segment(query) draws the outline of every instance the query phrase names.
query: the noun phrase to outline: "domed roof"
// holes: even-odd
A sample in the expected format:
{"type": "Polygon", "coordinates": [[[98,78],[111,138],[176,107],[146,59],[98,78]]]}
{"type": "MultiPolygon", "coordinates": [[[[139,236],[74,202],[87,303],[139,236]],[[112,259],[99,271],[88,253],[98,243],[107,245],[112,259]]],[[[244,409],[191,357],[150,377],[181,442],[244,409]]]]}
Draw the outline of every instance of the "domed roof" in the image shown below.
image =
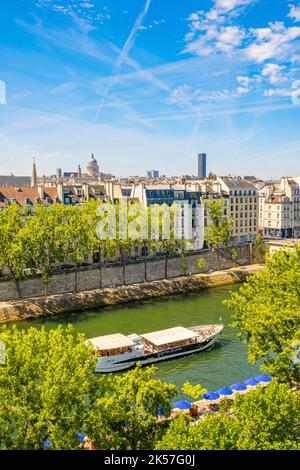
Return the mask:
{"type": "Polygon", "coordinates": [[[93,153],[91,156],[91,158],[88,163],[89,164],[93,165],[97,164],[97,161],[93,153]]]}
{"type": "Polygon", "coordinates": [[[87,172],[90,176],[94,176],[94,177],[98,175],[99,173],[99,166],[97,161],[95,158],[94,154],[92,154],[91,158],[87,165],[87,172]]]}

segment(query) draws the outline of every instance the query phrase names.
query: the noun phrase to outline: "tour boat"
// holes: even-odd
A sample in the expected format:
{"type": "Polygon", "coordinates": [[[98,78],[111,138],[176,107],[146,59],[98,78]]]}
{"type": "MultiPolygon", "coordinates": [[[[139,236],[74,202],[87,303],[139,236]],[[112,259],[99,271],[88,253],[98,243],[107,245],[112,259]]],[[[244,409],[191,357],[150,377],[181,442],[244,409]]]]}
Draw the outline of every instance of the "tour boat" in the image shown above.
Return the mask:
{"type": "Polygon", "coordinates": [[[133,367],[138,363],[144,366],[162,361],[173,359],[194,354],[210,349],[216,342],[223,329],[223,325],[202,325],[193,327],[185,328],[180,326],[160,331],[140,335],[132,334],[127,336],[120,334],[115,334],[93,338],[86,341],[86,343],[91,343],[96,351],[98,358],[96,372],[103,373],[117,372],[129,369],[133,367]]]}

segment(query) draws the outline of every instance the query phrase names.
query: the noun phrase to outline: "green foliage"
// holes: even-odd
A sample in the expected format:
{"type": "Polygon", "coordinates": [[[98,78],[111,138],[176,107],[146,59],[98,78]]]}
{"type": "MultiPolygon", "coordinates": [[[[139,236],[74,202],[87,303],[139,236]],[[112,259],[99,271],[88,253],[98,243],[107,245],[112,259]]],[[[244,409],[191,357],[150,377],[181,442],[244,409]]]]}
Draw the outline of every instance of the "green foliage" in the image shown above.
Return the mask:
{"type": "Polygon", "coordinates": [[[299,400],[296,393],[290,393],[288,386],[273,382],[265,389],[259,387],[245,395],[237,397],[232,407],[232,414],[230,414],[228,406],[223,407],[219,413],[209,415],[199,420],[197,425],[191,426],[189,417],[181,415],[173,421],[165,435],[155,448],[162,450],[254,450],[289,449],[300,450],[300,430],[298,425],[300,417],[299,400]]]}
{"type": "Polygon", "coordinates": [[[260,387],[243,396],[238,396],[233,405],[233,412],[238,423],[239,431],[237,443],[238,449],[245,450],[288,449],[300,449],[300,430],[298,425],[300,418],[300,406],[299,399],[296,392],[290,392],[288,384],[279,384],[274,381],[264,389],[260,387]]]}
{"type": "Polygon", "coordinates": [[[235,262],[237,261],[239,254],[238,255],[238,250],[235,248],[234,247],[231,251],[231,259],[235,262]]]}
{"type": "Polygon", "coordinates": [[[227,249],[232,243],[232,230],[233,224],[232,220],[228,218],[223,216],[224,208],[224,199],[222,198],[216,200],[212,198],[210,198],[205,205],[207,212],[209,218],[211,223],[209,225],[206,230],[206,239],[213,250],[217,250],[219,248],[223,248],[227,249]]]}
{"type": "Polygon", "coordinates": [[[123,376],[112,376],[107,380],[105,393],[95,402],[86,424],[89,436],[94,440],[97,449],[137,450],[144,449],[152,449],[156,441],[161,438],[165,427],[157,422],[157,415],[160,408],[165,410],[167,416],[171,410],[171,399],[176,395],[176,386],[152,378],[155,368],[142,369],[138,367],[123,376]]]}
{"type": "MultiPolygon", "coordinates": [[[[134,247],[142,247],[148,254],[163,250],[166,254],[166,273],[169,256],[179,253],[184,258],[189,243],[184,240],[177,240],[175,236],[175,223],[178,206],[172,206],[170,212],[168,206],[157,206],[158,212],[158,233],[156,234],[151,225],[150,207],[146,208],[141,204],[130,205],[124,209],[128,214],[128,223],[125,234],[121,233],[119,217],[116,220],[116,233],[114,237],[107,236],[105,240],[98,236],[98,224],[105,219],[105,211],[98,211],[101,206],[109,209],[112,205],[119,216],[119,205],[92,199],[78,206],[54,204],[48,207],[41,205],[36,205],[33,211],[20,208],[17,203],[11,204],[0,211],[0,230],[2,235],[0,241],[0,267],[9,269],[11,275],[15,281],[20,297],[21,293],[19,281],[37,272],[41,273],[43,282],[47,285],[53,267],[59,263],[66,261],[72,262],[77,267],[79,263],[91,257],[95,252],[99,254],[99,265],[100,273],[103,262],[113,259],[118,253],[123,260],[123,273],[125,281],[125,264],[134,247]]],[[[144,256],[145,264],[148,256],[144,256]]],[[[145,279],[147,275],[145,267],[145,279]]]]}
{"type": "Polygon", "coordinates": [[[93,439],[98,449],[144,449],[153,448],[155,442],[162,437],[165,427],[158,422],[157,417],[159,409],[164,409],[167,417],[172,409],[171,401],[176,393],[176,387],[153,378],[153,367],[143,370],[139,367],[127,374],[110,376],[95,374],[95,369],[97,358],[92,347],[85,344],[83,335],[75,333],[70,325],[65,329],[59,327],[48,332],[43,327],[40,331],[32,327],[27,331],[22,331],[14,327],[10,329],[4,327],[0,332],[0,340],[6,344],[6,365],[0,365],[0,449],[38,450],[43,448],[43,443],[49,438],[52,450],[71,449],[78,449],[79,443],[76,433],[81,432],[93,439]]]}
{"type": "Polygon", "coordinates": [[[26,252],[24,252],[20,235],[25,224],[26,220],[26,214],[24,210],[19,207],[15,202],[5,209],[0,211],[0,231],[1,235],[0,240],[0,266],[8,268],[16,281],[18,281],[24,278],[24,269],[29,265],[30,261],[26,252]]]}
{"type": "Polygon", "coordinates": [[[268,251],[268,249],[263,240],[263,238],[259,233],[256,238],[255,242],[252,247],[252,255],[254,260],[257,261],[264,259],[268,251]]]}
{"type": "Polygon", "coordinates": [[[199,258],[197,261],[197,265],[198,269],[203,270],[201,269],[205,269],[206,265],[206,260],[203,258],[199,258]]]}
{"type": "Polygon", "coordinates": [[[249,344],[248,351],[249,361],[253,363],[260,361],[265,369],[272,375],[286,381],[300,381],[300,367],[294,365],[295,346],[300,339],[300,248],[296,246],[294,250],[285,249],[277,251],[272,257],[268,257],[266,262],[267,270],[259,272],[250,277],[241,287],[238,292],[232,293],[230,299],[224,302],[233,312],[233,325],[238,328],[240,337],[249,344]]]}
{"type": "Polygon", "coordinates": [[[184,393],[192,398],[193,400],[200,399],[202,395],[203,394],[207,392],[207,389],[203,388],[200,384],[194,385],[193,385],[189,382],[187,381],[183,384],[182,389],[183,393],[184,393]]]}
{"type": "Polygon", "coordinates": [[[180,267],[184,274],[186,274],[186,273],[188,269],[188,264],[184,263],[180,266],[180,267]]]}
{"type": "Polygon", "coordinates": [[[168,430],[160,442],[156,446],[156,450],[230,450],[234,447],[234,443],[237,438],[238,430],[235,422],[230,417],[212,414],[200,420],[196,426],[191,426],[190,422],[190,418],[186,415],[181,414],[172,422],[168,430]]]}
{"type": "Polygon", "coordinates": [[[40,331],[31,327],[27,332],[14,329],[4,328],[0,334],[0,339],[6,344],[6,365],[0,366],[0,449],[42,449],[44,440],[51,439],[51,449],[69,449],[78,447],[78,440],[74,434],[80,430],[87,413],[86,397],[92,397],[96,388],[94,375],[95,363],[95,358],[90,349],[83,344],[83,335],[75,335],[72,326],[65,329],[60,327],[47,333],[43,327],[40,331]]]}

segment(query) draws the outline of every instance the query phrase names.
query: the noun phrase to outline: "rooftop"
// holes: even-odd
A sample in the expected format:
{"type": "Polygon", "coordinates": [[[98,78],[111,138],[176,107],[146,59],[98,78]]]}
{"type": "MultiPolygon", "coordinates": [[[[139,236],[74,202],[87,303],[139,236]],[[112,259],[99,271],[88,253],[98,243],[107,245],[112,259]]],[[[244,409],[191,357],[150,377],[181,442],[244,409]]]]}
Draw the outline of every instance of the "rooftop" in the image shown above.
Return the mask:
{"type": "Polygon", "coordinates": [[[87,341],[88,342],[92,343],[95,348],[101,350],[109,350],[129,347],[134,345],[133,341],[128,338],[127,336],[120,334],[111,334],[113,335],[109,335],[92,338],[87,341]]]}
{"type": "Polygon", "coordinates": [[[140,335],[147,341],[156,346],[161,346],[165,344],[169,344],[171,343],[178,342],[190,339],[197,337],[196,333],[186,328],[180,326],[178,327],[172,328],[164,330],[146,334],[140,335]]]}
{"type": "Polygon", "coordinates": [[[227,185],[228,188],[233,189],[256,189],[254,185],[247,181],[241,178],[234,178],[226,177],[222,177],[223,182],[227,185]]]}

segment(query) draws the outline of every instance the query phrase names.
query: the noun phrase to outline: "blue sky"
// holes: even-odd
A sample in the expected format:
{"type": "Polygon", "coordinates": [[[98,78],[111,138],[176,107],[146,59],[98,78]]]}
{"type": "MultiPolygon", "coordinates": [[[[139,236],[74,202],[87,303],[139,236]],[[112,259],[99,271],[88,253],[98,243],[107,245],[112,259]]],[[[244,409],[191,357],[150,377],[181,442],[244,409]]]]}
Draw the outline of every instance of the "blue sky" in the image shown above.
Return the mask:
{"type": "Polygon", "coordinates": [[[300,70],[300,0],[134,0],[11,0],[1,6],[0,29],[0,80],[6,83],[6,105],[0,105],[0,174],[30,174],[32,158],[36,157],[39,174],[51,174],[58,166],[67,171],[75,170],[79,162],[84,168],[91,152],[95,153],[103,171],[119,175],[145,174],[147,169],[158,169],[169,175],[196,174],[196,153],[207,152],[209,170],[222,174],[257,175],[267,177],[286,175],[300,175],[300,99],[300,70]]]}

